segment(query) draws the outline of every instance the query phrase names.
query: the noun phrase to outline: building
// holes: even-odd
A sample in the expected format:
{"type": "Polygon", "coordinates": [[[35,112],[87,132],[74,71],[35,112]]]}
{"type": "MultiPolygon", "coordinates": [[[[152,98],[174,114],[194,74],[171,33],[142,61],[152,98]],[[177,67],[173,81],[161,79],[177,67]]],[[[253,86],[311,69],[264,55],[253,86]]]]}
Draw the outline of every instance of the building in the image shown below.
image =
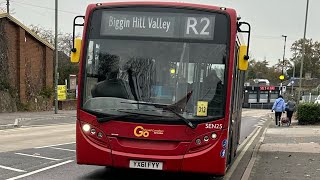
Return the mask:
{"type": "Polygon", "coordinates": [[[243,107],[246,108],[271,109],[273,105],[273,104],[280,94],[280,87],[278,86],[271,86],[269,80],[265,79],[256,79],[252,80],[249,80],[251,81],[245,83],[243,99],[243,107]]]}
{"type": "Polygon", "coordinates": [[[33,110],[39,109],[37,105],[41,106],[41,99],[40,94],[45,89],[52,89],[53,85],[53,55],[54,47],[43,39],[41,38],[16,19],[10,15],[4,13],[0,15],[0,81],[2,85],[2,90],[5,88],[16,93],[10,93],[13,98],[18,99],[20,104],[29,105],[33,110]]]}

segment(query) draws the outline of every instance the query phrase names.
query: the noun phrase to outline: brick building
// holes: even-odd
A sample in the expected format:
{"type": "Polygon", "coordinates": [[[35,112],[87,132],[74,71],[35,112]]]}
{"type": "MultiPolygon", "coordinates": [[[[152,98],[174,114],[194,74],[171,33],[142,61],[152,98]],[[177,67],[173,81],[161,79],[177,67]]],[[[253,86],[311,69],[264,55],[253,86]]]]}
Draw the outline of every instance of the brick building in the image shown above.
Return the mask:
{"type": "Polygon", "coordinates": [[[43,39],[41,38],[16,19],[5,13],[0,15],[0,82],[10,87],[10,89],[15,91],[21,103],[26,104],[38,103],[37,97],[44,88],[53,88],[53,55],[54,47],[43,39]]]}

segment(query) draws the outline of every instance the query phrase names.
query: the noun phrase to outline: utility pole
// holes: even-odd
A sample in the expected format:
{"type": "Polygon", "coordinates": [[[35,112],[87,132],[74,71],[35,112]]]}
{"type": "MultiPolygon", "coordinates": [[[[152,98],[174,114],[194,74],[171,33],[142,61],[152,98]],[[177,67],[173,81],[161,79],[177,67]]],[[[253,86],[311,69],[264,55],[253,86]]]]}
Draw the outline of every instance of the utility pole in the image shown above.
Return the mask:
{"type": "Polygon", "coordinates": [[[307,26],[308,12],[309,4],[309,0],[307,0],[306,11],[305,21],[304,34],[303,42],[302,51],[302,56],[300,70],[299,86],[299,88],[298,95],[300,101],[301,91],[302,78],[303,70],[303,63],[305,56],[305,48],[306,34],[307,26]]]}
{"type": "Polygon", "coordinates": [[[295,81],[294,82],[295,78],[295,62],[293,65],[293,74],[292,78],[293,76],[291,84],[292,86],[291,92],[292,96],[294,96],[293,87],[293,85],[295,81]],[[292,84],[292,82],[293,82],[293,83],[292,84]]]}
{"type": "Polygon", "coordinates": [[[10,8],[9,10],[10,7],[10,3],[9,0],[7,0],[7,4],[6,2],[7,8],[7,14],[11,13],[10,12],[10,8]]]}
{"type": "Polygon", "coordinates": [[[57,92],[58,80],[58,49],[57,44],[58,46],[58,39],[57,41],[58,37],[58,0],[55,0],[55,83],[54,87],[55,91],[55,114],[59,113],[58,112],[58,96],[57,92]]]}
{"type": "Polygon", "coordinates": [[[293,84],[295,83],[295,61],[297,56],[296,49],[295,51],[295,55],[293,63],[293,69],[292,82],[291,81],[292,86],[291,93],[293,97],[295,97],[293,89],[293,84]],[[294,83],[292,83],[293,81],[294,83]]]}

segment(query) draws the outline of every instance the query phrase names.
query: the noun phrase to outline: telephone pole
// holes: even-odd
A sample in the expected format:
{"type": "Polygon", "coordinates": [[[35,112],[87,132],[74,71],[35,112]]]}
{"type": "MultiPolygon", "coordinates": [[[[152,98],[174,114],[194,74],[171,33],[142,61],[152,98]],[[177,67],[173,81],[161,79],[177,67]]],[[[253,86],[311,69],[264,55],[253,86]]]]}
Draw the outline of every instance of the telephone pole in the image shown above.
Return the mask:
{"type": "Polygon", "coordinates": [[[58,96],[57,92],[58,80],[58,45],[57,47],[58,41],[57,39],[58,35],[58,0],[55,0],[55,83],[54,84],[55,88],[54,86],[55,92],[55,114],[59,113],[58,112],[58,96]]]}
{"type": "Polygon", "coordinates": [[[11,13],[10,12],[10,8],[9,10],[10,7],[10,3],[9,0],[7,0],[7,4],[6,2],[7,8],[7,14],[11,13]]]}
{"type": "Polygon", "coordinates": [[[302,98],[301,93],[302,80],[303,72],[303,63],[305,56],[305,51],[306,35],[307,28],[308,12],[309,4],[309,0],[307,0],[306,11],[305,20],[304,35],[302,49],[302,56],[300,70],[299,86],[298,96],[300,101],[300,98],[302,98]]]}

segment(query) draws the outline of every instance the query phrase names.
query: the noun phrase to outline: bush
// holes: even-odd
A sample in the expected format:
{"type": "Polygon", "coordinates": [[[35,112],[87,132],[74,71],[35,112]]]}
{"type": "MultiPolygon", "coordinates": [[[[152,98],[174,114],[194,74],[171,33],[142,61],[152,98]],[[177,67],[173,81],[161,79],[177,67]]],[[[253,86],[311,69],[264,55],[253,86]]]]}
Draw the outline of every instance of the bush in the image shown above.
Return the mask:
{"type": "Polygon", "coordinates": [[[54,89],[50,87],[45,87],[40,91],[39,95],[45,98],[50,99],[54,94],[54,89]]]}
{"type": "Polygon", "coordinates": [[[298,123],[302,125],[311,124],[316,124],[320,123],[320,104],[308,103],[302,103],[304,104],[299,104],[298,107],[297,115],[298,123]]]}

